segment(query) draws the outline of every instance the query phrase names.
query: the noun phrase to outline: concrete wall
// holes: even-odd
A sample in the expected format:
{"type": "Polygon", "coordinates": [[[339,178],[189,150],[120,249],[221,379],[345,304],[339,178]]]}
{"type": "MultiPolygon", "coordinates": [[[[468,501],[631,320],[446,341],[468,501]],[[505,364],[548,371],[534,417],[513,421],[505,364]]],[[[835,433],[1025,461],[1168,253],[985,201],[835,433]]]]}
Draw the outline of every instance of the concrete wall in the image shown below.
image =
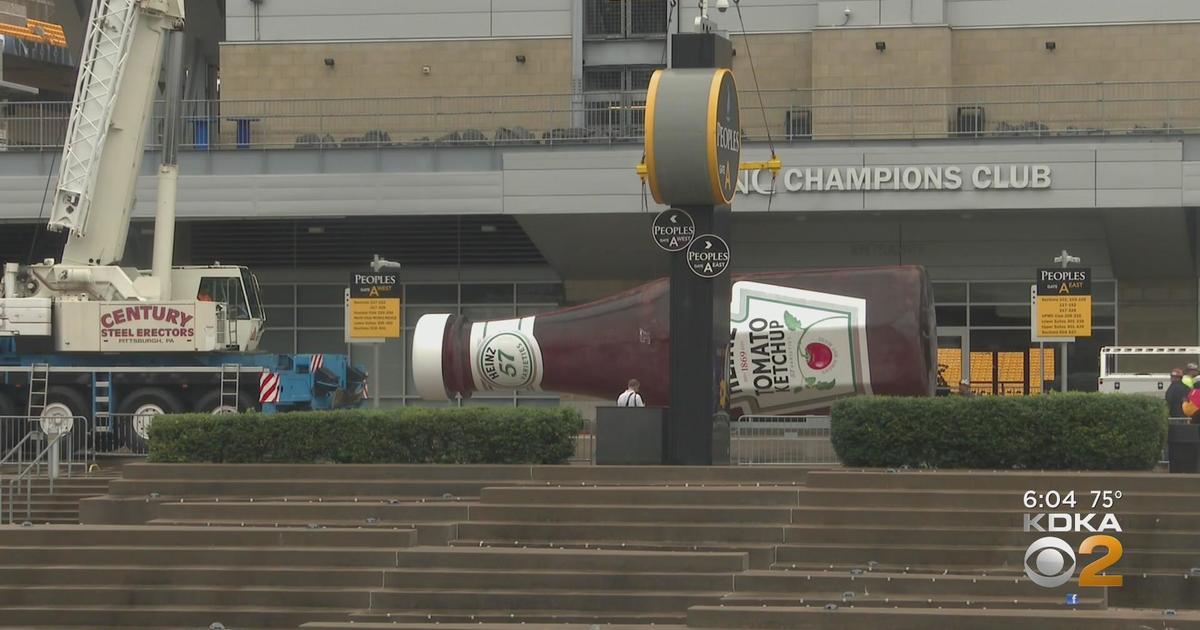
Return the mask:
{"type": "Polygon", "coordinates": [[[332,134],[336,140],[369,129],[386,130],[395,141],[427,137],[436,138],[455,129],[476,128],[490,135],[496,128],[520,126],[535,129],[569,127],[570,42],[569,38],[460,41],[228,44],[221,46],[222,86],[222,116],[258,116],[264,119],[255,128],[255,141],[290,146],[301,133],[332,134]],[[504,94],[539,95],[498,106],[491,97],[504,94]],[[516,113],[489,115],[445,117],[456,112],[487,112],[493,110],[516,113]],[[408,97],[441,97],[436,99],[404,101],[408,97]],[[316,99],[369,99],[352,102],[316,99]],[[300,99],[305,102],[278,103],[287,99],[300,99]],[[524,55],[525,63],[516,62],[517,55],[524,55]],[[333,59],[334,66],[327,66],[324,59],[333,59]]]}
{"type": "Polygon", "coordinates": [[[249,0],[226,0],[228,41],[291,41],[314,40],[411,39],[566,36],[570,34],[571,0],[425,0],[287,0],[280,2],[265,2],[257,6],[249,0]]]}
{"type": "Polygon", "coordinates": [[[946,103],[945,87],[951,84],[951,32],[947,27],[912,27],[908,28],[845,29],[819,30],[813,33],[813,132],[823,138],[944,134],[947,128],[946,108],[936,105],[911,106],[911,103],[946,103]],[[843,92],[838,89],[882,86],[926,88],[913,91],[843,92]],[[876,42],[882,42],[886,48],[881,53],[876,47],[876,42]]]}

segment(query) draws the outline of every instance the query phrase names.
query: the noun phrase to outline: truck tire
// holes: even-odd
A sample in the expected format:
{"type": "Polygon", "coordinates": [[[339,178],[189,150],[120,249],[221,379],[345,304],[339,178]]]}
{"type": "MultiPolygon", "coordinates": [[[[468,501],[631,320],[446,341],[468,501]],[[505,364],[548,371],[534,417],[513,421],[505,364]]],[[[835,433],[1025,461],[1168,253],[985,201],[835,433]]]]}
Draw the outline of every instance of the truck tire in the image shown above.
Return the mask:
{"type": "Polygon", "coordinates": [[[70,443],[75,451],[86,449],[89,432],[88,419],[91,410],[83,393],[70,386],[50,386],[47,392],[47,403],[41,414],[41,429],[48,434],[54,425],[70,425],[65,427],[70,433],[70,443]]]}
{"type": "Polygon", "coordinates": [[[193,407],[193,411],[200,413],[216,414],[233,413],[240,411],[253,411],[259,407],[255,398],[245,391],[239,392],[238,403],[238,409],[232,409],[227,405],[221,405],[221,394],[219,389],[211,389],[199,397],[193,407]]]}
{"type": "Polygon", "coordinates": [[[148,446],[148,430],[154,415],[181,413],[186,409],[176,395],[166,389],[154,387],[146,387],[134,390],[124,397],[120,406],[120,413],[129,415],[128,425],[120,427],[117,439],[119,445],[128,447],[136,453],[146,453],[148,446]]]}

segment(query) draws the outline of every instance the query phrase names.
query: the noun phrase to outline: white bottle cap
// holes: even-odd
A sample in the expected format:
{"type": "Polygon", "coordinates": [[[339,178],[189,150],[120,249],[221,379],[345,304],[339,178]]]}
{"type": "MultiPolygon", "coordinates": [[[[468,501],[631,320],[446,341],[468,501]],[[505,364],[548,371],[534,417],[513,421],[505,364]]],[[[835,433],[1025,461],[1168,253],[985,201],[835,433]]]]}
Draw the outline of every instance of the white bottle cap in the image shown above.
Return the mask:
{"type": "Polygon", "coordinates": [[[420,317],[414,332],[411,370],[418,394],[426,401],[443,401],[449,399],[442,373],[443,342],[450,314],[427,314],[420,317]]]}

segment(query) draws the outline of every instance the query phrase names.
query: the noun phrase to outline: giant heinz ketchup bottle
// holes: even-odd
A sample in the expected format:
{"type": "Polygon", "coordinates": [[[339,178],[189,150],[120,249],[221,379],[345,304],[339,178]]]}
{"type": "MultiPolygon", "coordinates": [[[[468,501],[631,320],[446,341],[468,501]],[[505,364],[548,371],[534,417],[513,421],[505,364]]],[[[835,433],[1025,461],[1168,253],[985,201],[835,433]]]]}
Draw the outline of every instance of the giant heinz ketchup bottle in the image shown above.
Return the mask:
{"type": "MultiPolygon", "coordinates": [[[[734,276],[731,310],[729,391],[730,410],[735,416],[748,414],[787,415],[825,409],[836,399],[862,394],[933,395],[936,370],[936,336],[930,287],[923,267],[895,266],[768,273],[734,276]]],[[[615,399],[631,377],[640,380],[645,404],[669,406],[669,344],[689,342],[685,339],[672,340],[669,327],[668,282],[664,279],[595,302],[519,319],[473,322],[461,316],[434,314],[422,316],[415,329],[412,371],[419,394],[427,400],[444,400],[457,393],[465,397],[482,390],[540,390],[615,399]]]]}

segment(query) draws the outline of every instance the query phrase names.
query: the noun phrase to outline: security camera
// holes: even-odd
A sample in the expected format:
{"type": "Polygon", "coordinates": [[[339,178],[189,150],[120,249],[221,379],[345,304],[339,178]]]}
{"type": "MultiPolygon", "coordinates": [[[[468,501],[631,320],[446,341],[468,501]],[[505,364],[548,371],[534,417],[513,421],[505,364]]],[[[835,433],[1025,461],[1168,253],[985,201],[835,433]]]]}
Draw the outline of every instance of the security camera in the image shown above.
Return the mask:
{"type": "Polygon", "coordinates": [[[716,0],[716,7],[718,11],[722,13],[726,12],[729,8],[730,4],[729,5],[729,0],[716,0]]]}

